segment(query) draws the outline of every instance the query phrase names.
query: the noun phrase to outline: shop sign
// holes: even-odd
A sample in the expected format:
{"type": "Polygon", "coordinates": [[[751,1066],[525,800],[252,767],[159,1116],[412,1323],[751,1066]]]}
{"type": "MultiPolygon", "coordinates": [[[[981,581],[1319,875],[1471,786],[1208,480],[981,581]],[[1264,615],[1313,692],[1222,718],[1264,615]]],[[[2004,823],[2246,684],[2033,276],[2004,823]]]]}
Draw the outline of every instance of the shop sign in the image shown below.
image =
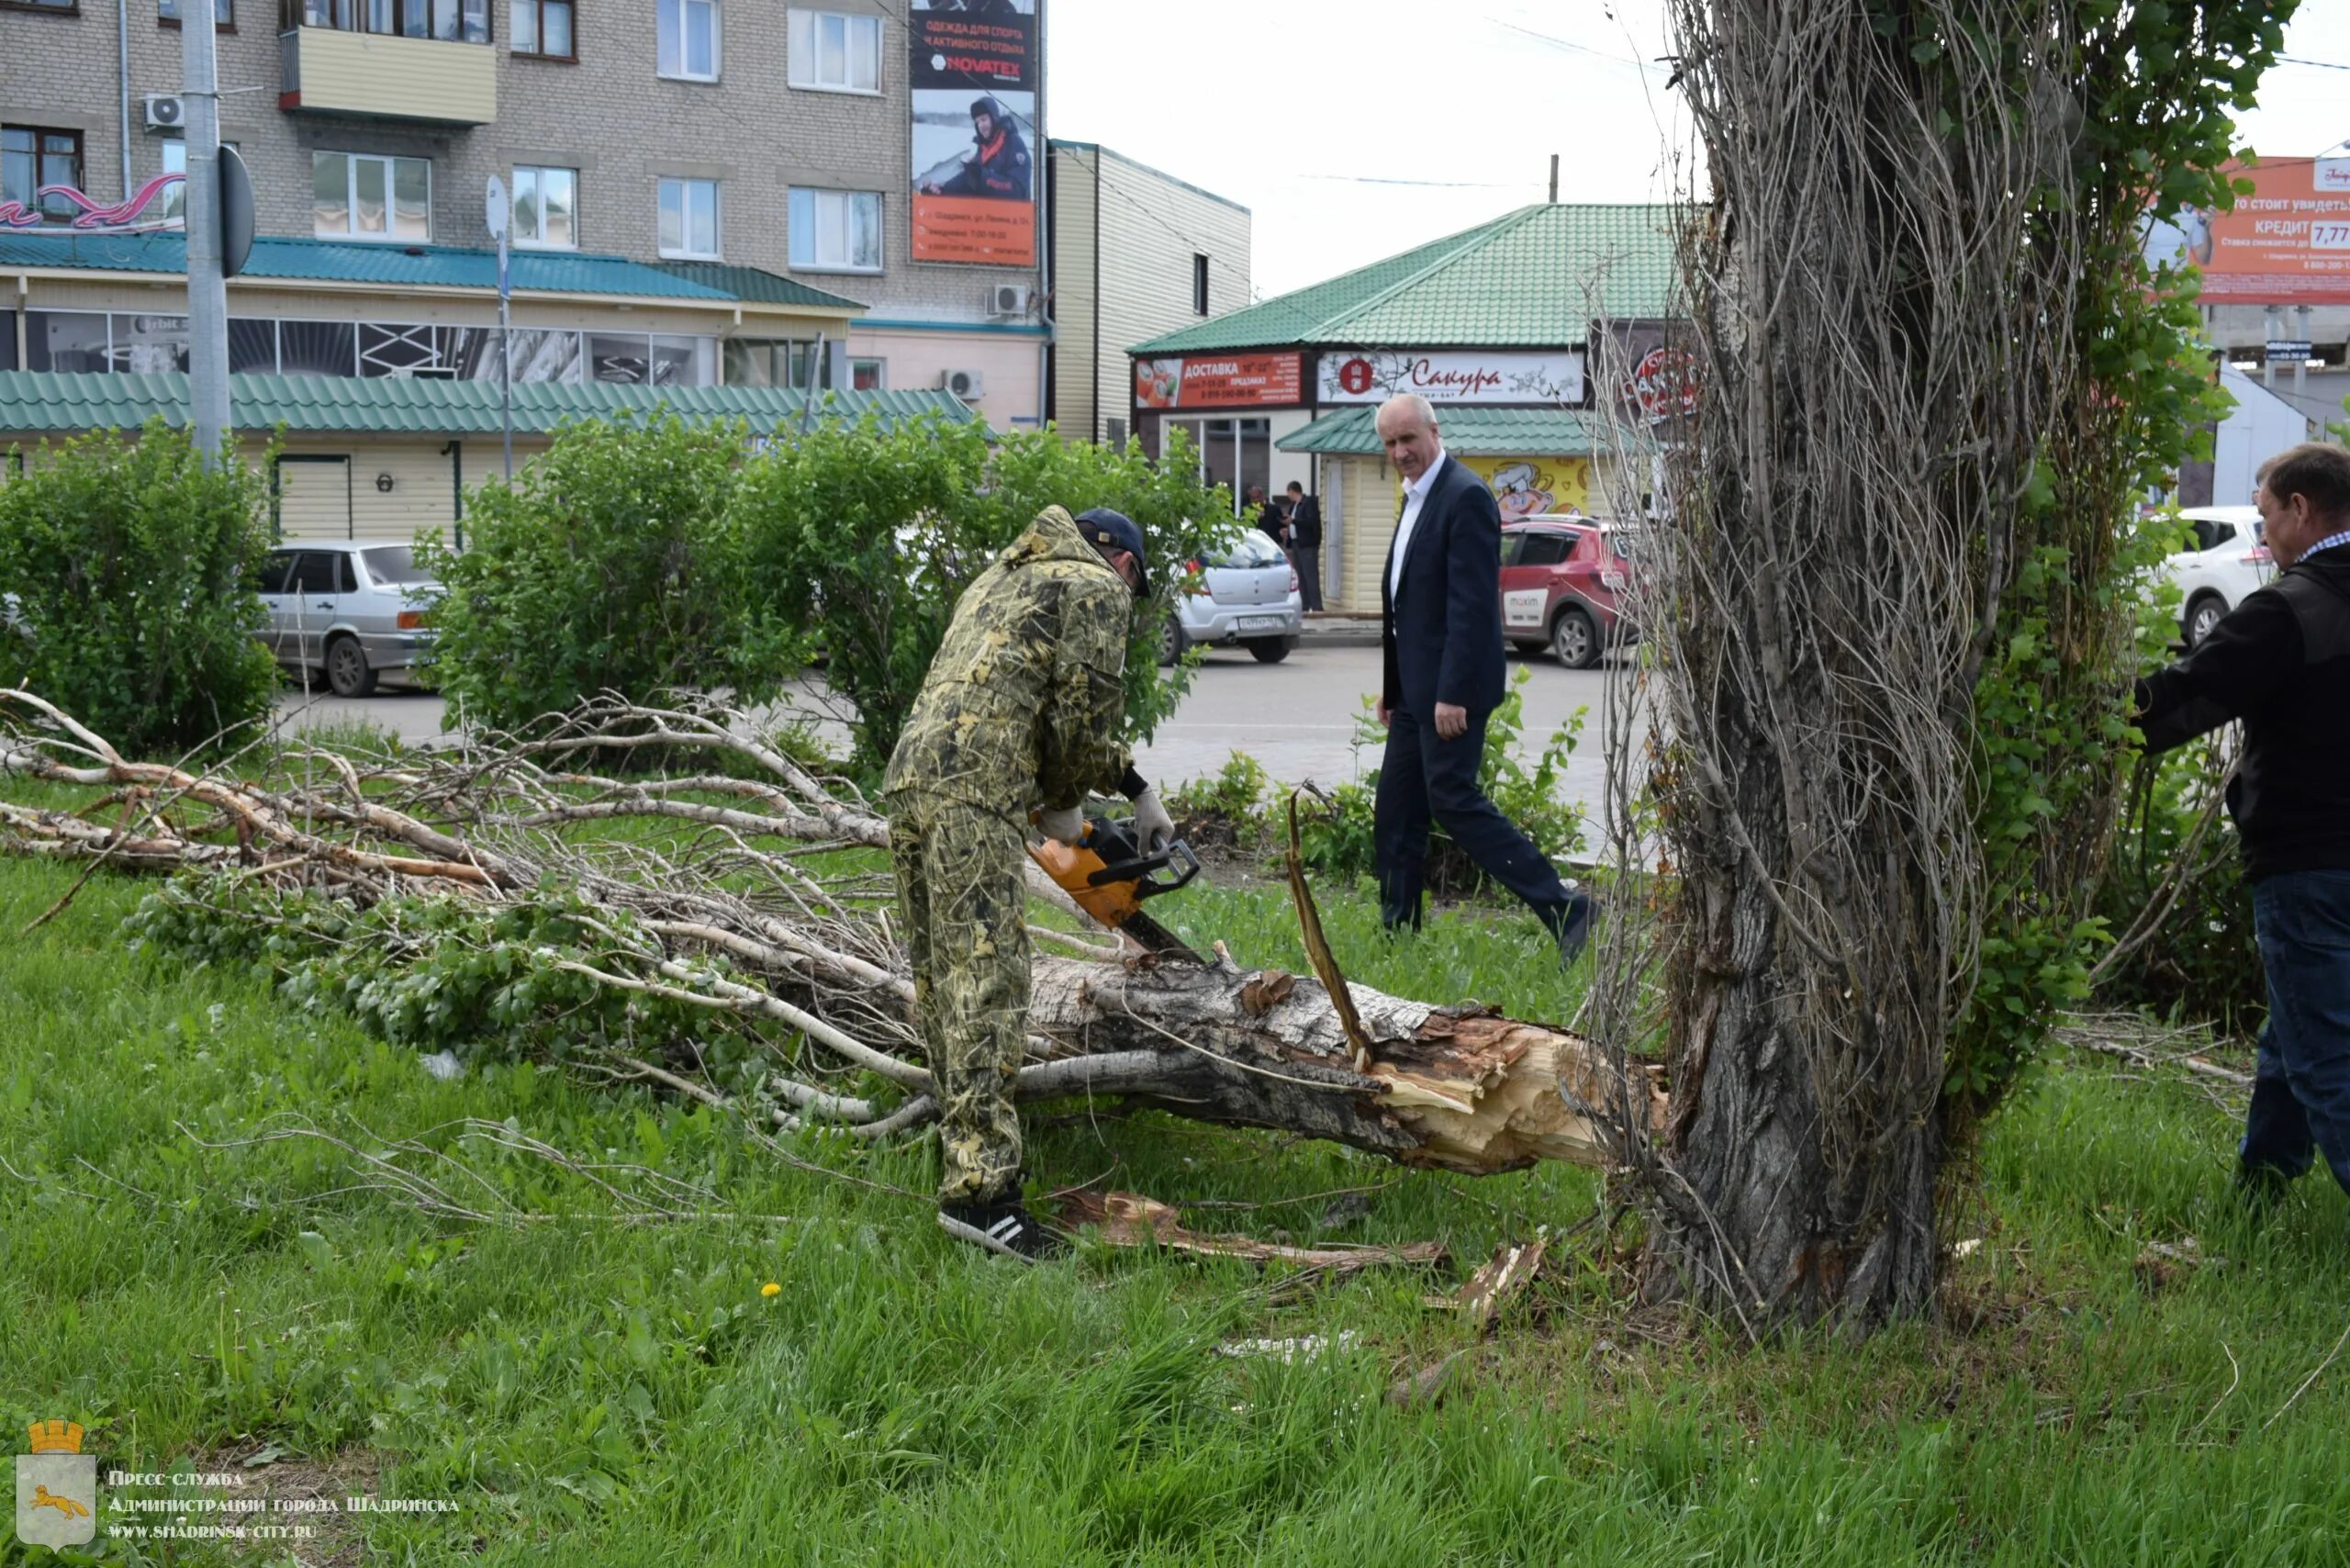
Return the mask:
{"type": "Polygon", "coordinates": [[[1034,266],[1037,260],[1037,0],[1008,0],[966,8],[961,0],[912,0],[907,28],[911,47],[912,260],[1034,266]]]}
{"type": "Polygon", "coordinates": [[[1591,459],[1581,457],[1454,456],[1480,477],[1494,494],[1504,523],[1544,514],[1589,510],[1593,471],[1591,459]]]}
{"type": "Polygon", "coordinates": [[[11,232],[50,232],[71,235],[118,234],[182,228],[181,218],[162,217],[159,203],[164,192],[185,180],[185,174],[172,173],[152,177],[126,201],[103,204],[73,185],[55,184],[39,186],[34,206],[13,200],[0,201],[0,229],[11,232]],[[76,209],[73,216],[62,221],[53,221],[39,203],[39,198],[59,196],[76,209]],[[151,207],[158,216],[146,217],[151,207]]]}
{"type": "Polygon", "coordinates": [[[1403,393],[1417,393],[1434,404],[1579,405],[1584,398],[1584,357],[1580,349],[1528,352],[1434,351],[1419,352],[1371,351],[1326,353],[1319,356],[1318,392],[1323,404],[1376,403],[1403,393]]]}
{"type": "Polygon", "coordinates": [[[1198,355],[1136,360],[1135,401],[1143,409],[1195,409],[1295,405],[1302,402],[1302,357],[1294,353],[1243,355],[1198,355]]]}

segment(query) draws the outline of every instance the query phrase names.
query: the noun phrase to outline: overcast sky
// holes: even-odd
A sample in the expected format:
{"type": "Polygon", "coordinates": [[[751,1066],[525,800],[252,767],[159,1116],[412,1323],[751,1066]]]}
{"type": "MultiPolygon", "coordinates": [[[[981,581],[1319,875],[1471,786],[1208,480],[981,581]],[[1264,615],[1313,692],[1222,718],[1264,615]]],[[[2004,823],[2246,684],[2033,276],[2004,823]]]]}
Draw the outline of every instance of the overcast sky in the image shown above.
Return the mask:
{"type": "MultiPolygon", "coordinates": [[[[1131,0],[1046,0],[1048,125],[1053,136],[1097,142],[1253,209],[1253,278],[1260,298],[1304,286],[1544,197],[1550,153],[1561,153],[1562,201],[1647,201],[1671,196],[1679,173],[1670,156],[1689,139],[1657,59],[1668,52],[1661,4],[1649,0],[1193,0],[1153,6],[1131,0]]],[[[2263,84],[2261,106],[2242,126],[2249,143],[2267,153],[2310,156],[2350,137],[2350,71],[2278,64],[2263,84]]],[[[2350,67],[2350,6],[2340,0],[2305,0],[2287,39],[2287,54],[2350,67]]]]}

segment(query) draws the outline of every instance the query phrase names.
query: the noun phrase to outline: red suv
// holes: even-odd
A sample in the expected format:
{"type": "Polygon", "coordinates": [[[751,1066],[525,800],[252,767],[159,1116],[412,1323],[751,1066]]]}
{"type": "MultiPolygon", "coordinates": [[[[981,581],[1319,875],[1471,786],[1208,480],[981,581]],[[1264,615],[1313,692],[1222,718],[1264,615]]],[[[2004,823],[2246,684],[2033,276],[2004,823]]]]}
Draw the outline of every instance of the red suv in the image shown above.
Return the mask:
{"type": "Polygon", "coordinates": [[[1637,556],[1638,530],[1583,517],[1542,514],[1504,526],[1502,536],[1500,587],[1505,637],[1518,644],[1546,644],[1561,663],[1572,668],[1590,668],[1605,650],[1636,639],[1637,630],[1628,620],[1622,602],[1637,556]]]}

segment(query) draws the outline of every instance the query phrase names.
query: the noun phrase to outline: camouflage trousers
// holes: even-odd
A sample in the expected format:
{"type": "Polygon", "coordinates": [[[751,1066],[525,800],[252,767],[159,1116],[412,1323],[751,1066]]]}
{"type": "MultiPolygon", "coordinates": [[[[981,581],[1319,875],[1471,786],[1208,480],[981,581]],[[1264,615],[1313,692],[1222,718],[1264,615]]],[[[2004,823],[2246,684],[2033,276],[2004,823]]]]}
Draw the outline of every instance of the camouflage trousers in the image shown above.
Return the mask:
{"type": "Polygon", "coordinates": [[[941,1203],[1016,1197],[1022,1154],[1021,1130],[1010,1094],[1024,1049],[1031,979],[1023,873],[1024,833],[1014,822],[992,811],[905,791],[890,797],[892,850],[902,929],[914,975],[915,1010],[941,1106],[941,1203]]]}

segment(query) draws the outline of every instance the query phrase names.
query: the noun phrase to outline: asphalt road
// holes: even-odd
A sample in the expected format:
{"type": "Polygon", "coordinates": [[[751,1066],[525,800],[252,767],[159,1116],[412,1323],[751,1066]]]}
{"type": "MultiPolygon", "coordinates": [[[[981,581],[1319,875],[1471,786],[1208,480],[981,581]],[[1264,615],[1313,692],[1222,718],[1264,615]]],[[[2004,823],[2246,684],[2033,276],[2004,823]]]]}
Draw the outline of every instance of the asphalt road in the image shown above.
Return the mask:
{"type": "MultiPolygon", "coordinates": [[[[1358,752],[1350,745],[1364,697],[1378,689],[1379,648],[1307,644],[1277,665],[1260,665],[1244,651],[1209,651],[1183,703],[1138,755],[1137,768],[1155,782],[1169,786],[1217,774],[1235,749],[1249,753],[1280,782],[1333,784],[1350,780],[1379,761],[1375,744],[1358,752]]],[[[1567,763],[1565,794],[1593,806],[1602,795],[1601,709],[1605,670],[1567,671],[1547,656],[1511,655],[1510,671],[1528,670],[1524,726],[1517,751],[1528,758],[1577,708],[1589,707],[1583,743],[1567,763]]],[[[443,704],[436,695],[387,686],[369,699],[345,700],[287,691],[280,701],[280,722],[292,733],[319,725],[366,725],[391,732],[411,745],[440,736],[443,704]]],[[[819,720],[836,743],[844,737],[835,722],[819,720]]],[[[821,705],[822,692],[803,692],[802,705],[821,705]]]]}

